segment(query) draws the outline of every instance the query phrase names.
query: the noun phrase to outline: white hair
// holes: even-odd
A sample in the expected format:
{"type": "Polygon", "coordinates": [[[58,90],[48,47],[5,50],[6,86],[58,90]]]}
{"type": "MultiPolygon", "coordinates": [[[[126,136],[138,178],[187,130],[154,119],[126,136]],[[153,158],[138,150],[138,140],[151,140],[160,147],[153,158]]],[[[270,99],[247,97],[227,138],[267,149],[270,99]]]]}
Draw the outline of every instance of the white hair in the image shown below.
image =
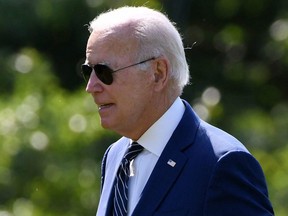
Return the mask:
{"type": "Polygon", "coordinates": [[[109,11],[101,14],[91,21],[89,27],[89,31],[91,32],[95,30],[106,30],[104,34],[109,34],[118,31],[124,27],[128,27],[128,29],[132,30],[132,36],[138,39],[139,43],[139,52],[137,56],[140,61],[146,58],[165,56],[168,60],[171,66],[170,78],[174,81],[172,86],[173,90],[181,94],[185,85],[189,84],[189,68],[186,59],[181,36],[176,28],[174,23],[170,21],[167,16],[160,12],[146,7],[134,7],[127,6],[109,11]]]}

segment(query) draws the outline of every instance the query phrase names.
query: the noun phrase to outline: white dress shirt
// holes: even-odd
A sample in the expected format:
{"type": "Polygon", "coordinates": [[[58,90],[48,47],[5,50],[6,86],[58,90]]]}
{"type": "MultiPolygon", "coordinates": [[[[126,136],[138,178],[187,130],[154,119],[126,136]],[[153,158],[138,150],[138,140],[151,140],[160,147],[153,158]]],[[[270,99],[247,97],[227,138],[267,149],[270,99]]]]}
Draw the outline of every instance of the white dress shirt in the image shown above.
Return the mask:
{"type": "Polygon", "coordinates": [[[181,119],[185,110],[185,107],[181,99],[178,97],[169,109],[164,113],[162,117],[155,122],[140,138],[137,142],[145,148],[142,153],[137,156],[135,160],[131,162],[130,167],[132,173],[129,180],[129,185],[128,216],[131,215],[139,200],[142,192],[149,178],[151,173],[155,166],[162,152],[181,119]]]}

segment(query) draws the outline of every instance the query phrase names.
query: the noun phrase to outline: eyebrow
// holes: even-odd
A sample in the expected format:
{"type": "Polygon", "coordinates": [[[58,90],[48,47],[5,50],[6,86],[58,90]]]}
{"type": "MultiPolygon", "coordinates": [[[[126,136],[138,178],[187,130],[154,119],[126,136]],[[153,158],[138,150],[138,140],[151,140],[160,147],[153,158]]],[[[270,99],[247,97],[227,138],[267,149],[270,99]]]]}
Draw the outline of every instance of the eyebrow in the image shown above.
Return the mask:
{"type": "Polygon", "coordinates": [[[102,64],[110,67],[111,64],[107,62],[103,61],[100,61],[95,64],[93,64],[86,59],[84,62],[84,64],[91,65],[93,65],[102,64]]]}

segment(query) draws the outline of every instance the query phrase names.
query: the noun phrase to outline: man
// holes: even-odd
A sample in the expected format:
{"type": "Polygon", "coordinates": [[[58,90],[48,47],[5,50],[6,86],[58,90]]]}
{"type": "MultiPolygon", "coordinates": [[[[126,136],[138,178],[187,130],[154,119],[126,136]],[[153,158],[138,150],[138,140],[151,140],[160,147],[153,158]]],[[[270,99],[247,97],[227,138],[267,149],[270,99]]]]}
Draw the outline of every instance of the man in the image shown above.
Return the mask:
{"type": "Polygon", "coordinates": [[[89,28],[91,34],[88,40],[86,54],[86,62],[82,66],[82,71],[87,81],[86,91],[91,94],[98,107],[102,127],[118,132],[123,137],[109,147],[104,156],[102,167],[102,190],[97,212],[97,216],[119,215],[148,216],[152,215],[197,216],[236,216],[264,216],[273,215],[273,210],[269,201],[267,189],[263,173],[259,164],[241,143],[233,137],[201,120],[194,112],[187,102],[179,98],[185,85],[189,82],[189,73],[181,37],[175,27],[166,16],[159,12],[145,7],[124,7],[109,11],[98,16],[90,23],[89,28]],[[130,160],[125,157],[130,154],[130,146],[145,147],[136,151],[139,155],[130,160]]]}

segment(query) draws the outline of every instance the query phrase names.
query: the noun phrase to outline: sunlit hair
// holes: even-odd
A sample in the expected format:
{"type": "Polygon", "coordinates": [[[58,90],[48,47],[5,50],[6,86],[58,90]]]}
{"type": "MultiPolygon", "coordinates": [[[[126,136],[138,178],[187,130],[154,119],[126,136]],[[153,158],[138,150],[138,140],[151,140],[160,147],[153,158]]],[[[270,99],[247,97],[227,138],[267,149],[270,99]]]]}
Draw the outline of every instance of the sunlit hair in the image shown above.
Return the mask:
{"type": "Polygon", "coordinates": [[[137,56],[138,60],[141,60],[153,57],[165,56],[169,61],[171,66],[170,77],[172,81],[172,89],[179,94],[181,94],[184,87],[189,81],[189,70],[185,55],[182,39],[178,31],[175,26],[175,24],[170,21],[167,16],[155,10],[144,7],[130,7],[126,6],[100,14],[100,15],[90,22],[89,29],[90,32],[104,29],[102,37],[125,30],[126,34],[130,34],[138,40],[139,44],[137,56]]]}

